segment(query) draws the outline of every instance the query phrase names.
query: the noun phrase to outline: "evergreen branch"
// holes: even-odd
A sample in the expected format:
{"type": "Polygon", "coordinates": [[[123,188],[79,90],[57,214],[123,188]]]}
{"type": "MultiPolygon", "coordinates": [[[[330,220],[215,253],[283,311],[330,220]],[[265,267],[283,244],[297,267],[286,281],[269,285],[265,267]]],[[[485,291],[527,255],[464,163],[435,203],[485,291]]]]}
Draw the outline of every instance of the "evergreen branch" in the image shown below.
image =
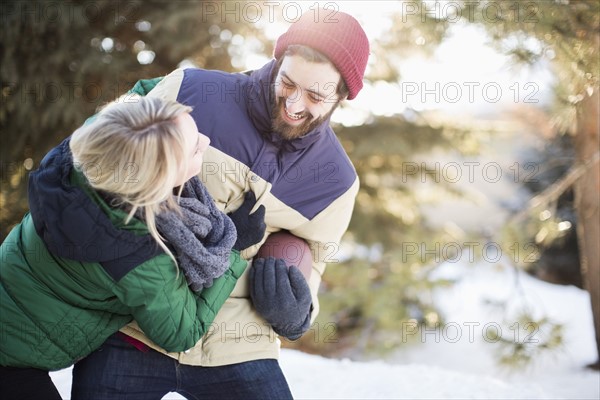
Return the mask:
{"type": "Polygon", "coordinates": [[[527,206],[512,217],[511,220],[515,221],[519,221],[521,220],[530,213],[530,211],[542,205],[551,203],[555,201],[581,177],[587,170],[591,168],[600,161],[600,152],[596,152],[593,156],[588,159],[585,163],[577,165],[571,168],[569,172],[558,181],[553,184],[539,194],[530,199],[527,206]]]}

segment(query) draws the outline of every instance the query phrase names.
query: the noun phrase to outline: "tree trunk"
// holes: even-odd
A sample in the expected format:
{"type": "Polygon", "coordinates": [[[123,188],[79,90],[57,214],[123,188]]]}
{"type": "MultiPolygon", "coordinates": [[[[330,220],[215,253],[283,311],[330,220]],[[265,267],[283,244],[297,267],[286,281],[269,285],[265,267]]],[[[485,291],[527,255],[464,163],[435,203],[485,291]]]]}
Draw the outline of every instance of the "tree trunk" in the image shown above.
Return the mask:
{"type": "Polygon", "coordinates": [[[598,355],[597,368],[600,361],[600,212],[600,165],[598,161],[600,130],[600,98],[597,86],[592,95],[586,97],[581,103],[577,113],[577,125],[575,139],[575,147],[578,164],[586,164],[586,170],[574,186],[575,192],[575,205],[577,213],[577,233],[581,259],[581,269],[585,287],[590,293],[598,355]]]}

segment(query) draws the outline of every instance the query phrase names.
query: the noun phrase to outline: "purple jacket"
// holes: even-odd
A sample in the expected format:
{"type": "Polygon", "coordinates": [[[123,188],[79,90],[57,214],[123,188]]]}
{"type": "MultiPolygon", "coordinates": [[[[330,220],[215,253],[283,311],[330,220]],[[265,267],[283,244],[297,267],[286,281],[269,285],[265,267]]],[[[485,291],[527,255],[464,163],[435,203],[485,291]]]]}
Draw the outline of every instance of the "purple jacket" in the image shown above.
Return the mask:
{"type": "Polygon", "coordinates": [[[197,69],[187,69],[177,97],[178,102],[194,107],[192,114],[200,131],[210,137],[212,146],[241,162],[262,178],[272,184],[272,194],[308,219],[312,219],[352,186],[357,176],[352,164],[327,121],[303,137],[290,141],[282,141],[277,134],[271,131],[271,116],[273,93],[269,86],[275,59],[262,68],[253,72],[250,76],[197,69]]]}

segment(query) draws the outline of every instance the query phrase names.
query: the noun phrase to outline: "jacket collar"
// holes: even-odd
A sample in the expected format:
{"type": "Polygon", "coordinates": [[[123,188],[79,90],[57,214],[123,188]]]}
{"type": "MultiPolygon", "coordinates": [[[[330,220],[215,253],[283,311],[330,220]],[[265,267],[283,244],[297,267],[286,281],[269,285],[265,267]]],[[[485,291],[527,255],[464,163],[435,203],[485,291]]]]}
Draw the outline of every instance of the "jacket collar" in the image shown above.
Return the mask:
{"type": "Polygon", "coordinates": [[[84,262],[106,262],[129,257],[149,246],[157,246],[149,237],[145,225],[136,221],[125,226],[116,222],[123,219],[104,204],[98,204],[102,201],[90,187],[82,187],[87,183],[78,171],[74,167],[69,145],[70,139],[66,139],[45,156],[39,168],[30,174],[28,192],[30,211],[36,231],[42,239],[51,253],[57,256],[84,262]]]}

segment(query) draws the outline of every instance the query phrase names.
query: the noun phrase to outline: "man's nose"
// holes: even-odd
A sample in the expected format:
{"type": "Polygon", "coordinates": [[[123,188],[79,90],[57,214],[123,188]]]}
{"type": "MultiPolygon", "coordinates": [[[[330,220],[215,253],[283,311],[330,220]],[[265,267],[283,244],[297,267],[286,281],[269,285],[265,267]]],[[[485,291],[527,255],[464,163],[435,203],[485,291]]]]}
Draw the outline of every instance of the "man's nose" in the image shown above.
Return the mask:
{"type": "Polygon", "coordinates": [[[295,90],[294,92],[289,94],[291,95],[286,98],[286,107],[288,112],[293,114],[302,113],[305,109],[305,103],[302,95],[300,90],[295,90]]]}

